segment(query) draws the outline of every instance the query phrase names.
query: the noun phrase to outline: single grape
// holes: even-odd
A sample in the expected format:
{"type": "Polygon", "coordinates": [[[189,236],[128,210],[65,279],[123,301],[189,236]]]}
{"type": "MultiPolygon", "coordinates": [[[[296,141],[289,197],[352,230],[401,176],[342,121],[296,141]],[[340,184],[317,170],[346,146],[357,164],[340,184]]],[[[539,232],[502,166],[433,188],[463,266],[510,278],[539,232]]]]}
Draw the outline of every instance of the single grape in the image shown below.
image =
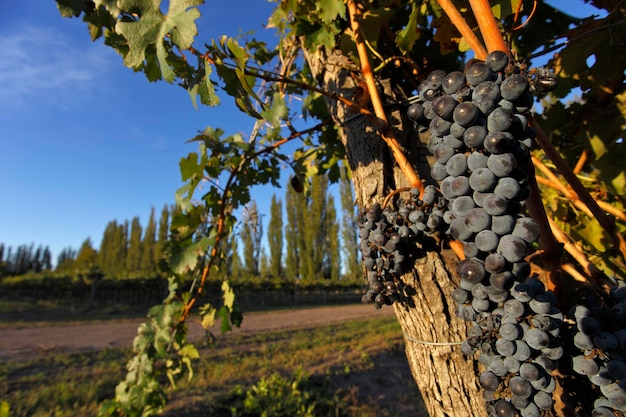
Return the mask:
{"type": "Polygon", "coordinates": [[[448,134],[451,126],[452,122],[444,119],[437,115],[434,119],[432,119],[429,125],[429,130],[433,135],[440,136],[444,136],[448,134]]]}
{"type": "Polygon", "coordinates": [[[478,261],[469,259],[465,259],[458,264],[456,269],[458,276],[462,279],[469,281],[473,283],[478,283],[482,281],[486,276],[486,272],[483,265],[478,261]]]}
{"type": "MultiPolygon", "coordinates": [[[[494,189],[494,194],[505,198],[511,200],[516,198],[520,193],[521,187],[517,180],[511,177],[503,177],[498,179],[498,183],[494,189]]],[[[468,169],[469,167],[469,156],[468,158],[468,169]]]]}
{"type": "Polygon", "coordinates": [[[552,395],[546,392],[542,391],[538,391],[533,397],[533,401],[537,406],[540,410],[547,410],[551,409],[554,403],[553,398],[552,400],[552,395]]]}
{"type": "Polygon", "coordinates": [[[527,331],[526,335],[525,340],[529,346],[534,349],[539,350],[548,346],[550,342],[550,338],[548,334],[544,331],[534,328],[532,328],[527,331]]]}
{"type": "Polygon", "coordinates": [[[434,99],[440,92],[439,90],[441,85],[434,82],[430,82],[426,80],[418,85],[418,93],[420,98],[424,101],[430,101],[434,99]]]}
{"type": "Polygon", "coordinates": [[[448,232],[453,238],[457,240],[464,241],[470,238],[473,233],[470,229],[466,224],[463,216],[459,217],[456,217],[450,225],[448,232]]]}
{"type": "Polygon", "coordinates": [[[438,163],[445,165],[450,158],[456,154],[455,149],[443,143],[435,146],[432,153],[435,161],[438,163]]]}
{"type": "Polygon", "coordinates": [[[475,86],[472,95],[473,99],[487,98],[497,103],[501,98],[499,85],[493,81],[485,81],[475,86]]]}
{"type": "Polygon", "coordinates": [[[506,368],[509,373],[517,373],[521,364],[521,362],[512,356],[508,356],[504,358],[504,363],[506,368]]]}
{"type": "Polygon", "coordinates": [[[465,143],[461,140],[466,129],[461,127],[455,123],[453,123],[450,129],[450,134],[443,137],[443,143],[447,145],[460,152],[463,152],[465,149],[465,143]]]}
{"type": "Polygon", "coordinates": [[[481,251],[488,252],[495,250],[497,246],[499,241],[499,237],[489,229],[478,232],[474,239],[475,244],[481,251]]]}
{"type": "Polygon", "coordinates": [[[495,132],[497,131],[502,132],[507,131],[513,126],[515,119],[514,115],[511,111],[501,107],[497,107],[491,112],[487,118],[487,127],[489,132],[495,132]]]}
{"type": "Polygon", "coordinates": [[[491,391],[495,391],[498,387],[500,383],[500,378],[491,372],[489,371],[485,371],[480,374],[479,379],[479,384],[486,390],[491,391]]]}
{"type": "Polygon", "coordinates": [[[488,156],[480,152],[475,151],[468,155],[467,159],[467,163],[468,169],[472,172],[479,168],[483,168],[487,167],[488,156]]]}
{"type": "Polygon", "coordinates": [[[545,374],[545,370],[539,365],[534,363],[528,362],[524,362],[520,367],[519,373],[521,377],[529,381],[535,381],[545,374]]]}
{"type": "MultiPolygon", "coordinates": [[[[463,196],[467,196],[471,199],[472,198],[467,195],[471,193],[471,189],[469,185],[469,178],[465,176],[459,175],[452,180],[451,186],[451,190],[454,196],[457,197],[463,196]]],[[[455,197],[454,201],[457,199],[455,197]]]]}
{"type": "Polygon", "coordinates": [[[587,335],[593,337],[600,333],[602,331],[602,327],[598,320],[593,317],[590,316],[586,317],[581,317],[580,319],[576,316],[577,322],[577,326],[578,330],[587,335]]]}
{"type": "Polygon", "coordinates": [[[513,357],[519,361],[524,361],[528,360],[531,356],[531,352],[530,348],[527,344],[527,343],[522,340],[517,340],[515,341],[516,345],[516,351],[513,357]]]}
{"type": "Polygon", "coordinates": [[[425,119],[424,112],[424,108],[421,103],[417,102],[410,105],[407,110],[407,116],[411,121],[416,122],[420,122],[424,120],[425,119]]]}
{"type": "Polygon", "coordinates": [[[456,106],[453,110],[453,118],[454,122],[462,126],[467,128],[473,125],[476,120],[480,115],[480,111],[475,105],[470,102],[462,102],[456,106]]]}
{"type": "Polygon", "coordinates": [[[442,82],[442,87],[443,91],[447,94],[453,94],[457,92],[462,87],[466,85],[465,75],[459,71],[453,71],[445,76],[442,82]]]}
{"type": "Polygon", "coordinates": [[[489,372],[490,371],[495,375],[501,377],[507,374],[507,370],[504,364],[503,359],[499,358],[495,358],[490,364],[488,367],[489,372]]]}
{"type": "Polygon", "coordinates": [[[445,94],[435,97],[432,101],[432,107],[434,112],[440,117],[446,120],[452,120],[452,115],[456,108],[459,103],[449,95],[445,94]]]}
{"type": "Polygon", "coordinates": [[[483,230],[489,229],[491,225],[491,216],[486,213],[482,208],[475,208],[471,209],[465,214],[464,219],[465,224],[472,232],[477,233],[483,230]]]}
{"type": "Polygon", "coordinates": [[[489,215],[496,216],[502,215],[506,213],[508,209],[509,205],[509,200],[494,193],[490,193],[483,199],[483,203],[482,207],[489,215]]]}
{"type": "Polygon", "coordinates": [[[496,351],[501,355],[507,357],[507,356],[511,356],[515,353],[516,345],[513,341],[507,340],[503,338],[501,338],[496,340],[496,345],[495,343],[496,351]]]}
{"type": "Polygon", "coordinates": [[[473,96],[472,103],[480,110],[483,115],[487,115],[491,113],[495,109],[497,105],[497,101],[486,96],[473,96]]]}
{"type": "MultiPolygon", "coordinates": [[[[471,188],[476,191],[483,192],[487,192],[493,190],[493,189],[497,183],[497,179],[496,177],[490,168],[479,168],[471,173],[469,181],[471,188]]],[[[495,155],[492,155],[488,158],[490,158],[495,155]]]]}
{"type": "Polygon", "coordinates": [[[440,162],[435,162],[431,167],[430,173],[432,178],[437,181],[440,181],[447,177],[448,175],[445,164],[439,163],[440,162]]]}
{"type": "Polygon", "coordinates": [[[551,299],[545,294],[539,294],[529,301],[529,306],[533,312],[540,314],[546,314],[551,310],[552,306],[551,299]]]}
{"type": "Polygon", "coordinates": [[[458,153],[449,158],[446,164],[446,170],[450,176],[455,176],[453,177],[459,176],[463,174],[467,171],[467,157],[463,153],[458,153]]]}
{"type": "Polygon", "coordinates": [[[458,304],[462,304],[466,303],[469,299],[470,298],[470,294],[468,291],[461,288],[457,288],[452,291],[451,296],[454,301],[458,304]]]}
{"type": "Polygon", "coordinates": [[[503,307],[505,312],[513,317],[520,318],[526,313],[525,304],[515,299],[510,299],[505,302],[503,307]]]}
{"type": "Polygon", "coordinates": [[[485,290],[485,288],[481,283],[477,283],[472,287],[471,291],[472,297],[480,299],[486,299],[488,298],[488,294],[485,290]]]}
{"type": "Polygon", "coordinates": [[[497,252],[504,256],[507,261],[512,262],[517,262],[523,259],[526,254],[527,248],[526,242],[522,239],[518,237],[509,234],[501,237],[497,248],[497,252]]]}
{"type": "Polygon", "coordinates": [[[511,101],[515,101],[521,98],[528,90],[529,86],[528,79],[524,75],[518,74],[513,74],[504,80],[500,86],[500,91],[503,98],[511,101]]]}
{"type": "MultiPolygon", "coordinates": [[[[458,197],[453,200],[451,206],[451,210],[457,217],[461,216],[465,214],[470,210],[476,207],[476,206],[472,197],[465,195],[463,195],[458,197]]],[[[468,184],[469,186],[469,179],[468,184]]]]}
{"type": "Polygon", "coordinates": [[[498,50],[493,51],[486,57],[485,62],[490,68],[493,72],[499,72],[505,69],[509,63],[509,56],[505,52],[498,50]]]}
{"type": "Polygon", "coordinates": [[[507,262],[505,258],[501,254],[495,253],[491,253],[484,259],[484,265],[487,272],[492,273],[496,273],[503,272],[507,267],[507,262]]]}
{"type": "Polygon", "coordinates": [[[533,218],[524,216],[517,219],[515,226],[512,232],[512,235],[517,236],[529,243],[536,242],[539,236],[540,228],[537,222],[533,218]]]}
{"type": "Polygon", "coordinates": [[[485,149],[489,152],[493,154],[498,154],[506,152],[510,150],[513,144],[514,140],[513,136],[509,132],[491,131],[484,137],[483,145],[485,149]]]}
{"type": "Polygon", "coordinates": [[[504,271],[496,274],[491,274],[489,280],[492,286],[499,291],[503,292],[507,292],[508,296],[508,290],[513,286],[515,282],[515,278],[510,271],[504,271]]]}
{"type": "Polygon", "coordinates": [[[498,399],[494,405],[495,415],[499,417],[515,417],[516,413],[515,407],[509,402],[503,399],[498,399]]]}
{"type": "Polygon", "coordinates": [[[512,341],[520,339],[522,336],[522,330],[520,326],[514,323],[505,323],[500,326],[499,333],[502,338],[506,340],[512,341]]]}
{"type": "Polygon", "coordinates": [[[481,83],[495,78],[495,75],[491,69],[483,62],[477,61],[479,62],[475,62],[468,67],[465,73],[466,81],[471,85],[476,86],[481,83]]]}
{"type": "Polygon", "coordinates": [[[515,168],[517,168],[517,163],[515,158],[512,153],[503,153],[499,154],[493,154],[489,156],[487,163],[487,167],[492,171],[495,176],[499,177],[503,177],[507,176],[512,173],[515,168]]]}
{"type": "MultiPolygon", "coordinates": [[[[605,352],[609,352],[613,351],[617,349],[619,345],[617,338],[612,334],[608,332],[601,332],[594,336],[594,344],[600,349],[605,352]]],[[[608,363],[607,368],[608,370],[608,363]]]]}
{"type": "Polygon", "coordinates": [[[492,223],[491,230],[495,233],[501,236],[506,235],[511,233],[514,228],[515,222],[515,218],[510,215],[503,215],[499,216],[492,216],[492,223]]]}
{"type": "Polygon", "coordinates": [[[617,380],[621,380],[626,379],[626,364],[623,360],[617,359],[609,360],[606,364],[606,368],[608,373],[613,379],[617,380]]]}
{"type": "Polygon", "coordinates": [[[509,388],[514,395],[524,398],[529,398],[533,393],[533,388],[529,381],[519,376],[514,376],[509,382],[509,388]]]}
{"type": "Polygon", "coordinates": [[[541,413],[537,405],[532,402],[530,402],[527,407],[520,410],[521,417],[540,417],[541,413]]]}

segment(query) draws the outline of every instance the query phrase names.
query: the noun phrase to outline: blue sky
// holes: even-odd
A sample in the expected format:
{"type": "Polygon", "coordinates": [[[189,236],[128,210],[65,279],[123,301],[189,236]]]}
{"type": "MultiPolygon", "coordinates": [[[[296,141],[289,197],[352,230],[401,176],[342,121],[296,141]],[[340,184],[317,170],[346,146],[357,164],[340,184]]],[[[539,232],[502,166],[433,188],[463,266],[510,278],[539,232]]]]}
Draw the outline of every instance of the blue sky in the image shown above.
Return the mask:
{"type": "MultiPolygon", "coordinates": [[[[185,141],[207,126],[221,127],[228,133],[249,133],[253,123],[224,99],[224,105],[214,109],[194,109],[186,92],[179,87],[163,83],[149,83],[144,76],[124,67],[120,56],[100,42],[92,43],[82,20],[61,18],[53,0],[30,2],[19,0],[1,0],[0,8],[0,242],[10,246],[33,243],[50,246],[54,259],[64,246],[76,248],[89,236],[97,248],[105,227],[110,220],[124,221],[138,215],[145,227],[152,206],[159,213],[163,205],[173,203],[175,190],[182,185],[178,168],[179,159],[196,148],[185,141]]],[[[201,9],[202,16],[197,23],[204,42],[225,34],[235,36],[242,30],[254,30],[257,35],[270,39],[272,35],[262,28],[274,5],[264,0],[231,0],[226,2],[209,0],[201,9]]],[[[580,1],[561,0],[548,2],[555,5],[564,4],[575,15],[582,16],[590,14],[580,1]]],[[[273,191],[265,190],[252,194],[263,211],[273,191]]],[[[275,192],[282,198],[282,189],[275,192]]]]}

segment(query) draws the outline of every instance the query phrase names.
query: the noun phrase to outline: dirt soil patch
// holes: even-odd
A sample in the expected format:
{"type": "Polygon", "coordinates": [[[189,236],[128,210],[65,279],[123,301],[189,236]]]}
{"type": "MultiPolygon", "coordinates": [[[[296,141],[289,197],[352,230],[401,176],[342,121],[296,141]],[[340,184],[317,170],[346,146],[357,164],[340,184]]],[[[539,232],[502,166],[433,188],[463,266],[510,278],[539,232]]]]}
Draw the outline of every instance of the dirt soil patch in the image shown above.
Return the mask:
{"type": "MultiPolygon", "coordinates": [[[[17,328],[0,328],[0,360],[13,360],[28,359],[53,351],[68,353],[111,348],[126,348],[131,347],[139,325],[145,320],[142,319],[81,323],[59,324],[46,326],[36,325],[17,328]]],[[[377,311],[370,305],[348,305],[324,307],[294,309],[266,312],[246,313],[240,328],[236,328],[233,332],[258,332],[285,329],[310,327],[370,317],[374,315],[385,316],[394,314],[392,308],[385,308],[377,311]]],[[[189,340],[199,340],[205,336],[205,331],[197,321],[189,323],[189,340]]],[[[217,326],[213,332],[219,333],[217,326]]]]}

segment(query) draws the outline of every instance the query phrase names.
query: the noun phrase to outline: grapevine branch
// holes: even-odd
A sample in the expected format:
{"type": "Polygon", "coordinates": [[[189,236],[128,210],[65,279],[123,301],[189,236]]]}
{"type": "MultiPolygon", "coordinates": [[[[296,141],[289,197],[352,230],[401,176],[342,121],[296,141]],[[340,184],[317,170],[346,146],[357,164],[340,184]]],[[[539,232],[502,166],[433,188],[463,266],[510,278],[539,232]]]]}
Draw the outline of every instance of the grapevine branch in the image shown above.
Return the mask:
{"type": "Polygon", "coordinates": [[[492,11],[488,0],[469,0],[470,5],[479,27],[481,33],[486,45],[488,52],[499,50],[511,55],[509,47],[504,40],[492,11]]]}
{"type": "Polygon", "coordinates": [[[473,31],[469,26],[466,21],[461,15],[451,0],[437,0],[437,2],[448,16],[453,24],[461,34],[473,51],[476,58],[482,60],[486,59],[487,52],[482,44],[473,31]]]}
{"type": "Polygon", "coordinates": [[[271,152],[290,141],[318,130],[331,121],[326,119],[316,125],[304,130],[295,132],[288,136],[244,157],[237,166],[230,173],[222,192],[220,211],[217,217],[216,236],[215,241],[211,250],[208,262],[204,267],[202,275],[197,291],[184,307],[182,311],[178,323],[181,324],[185,321],[197,299],[202,293],[211,268],[217,257],[217,253],[221,240],[225,235],[225,230],[224,232],[226,212],[228,208],[229,195],[233,184],[242,169],[251,161],[260,156],[271,152]]]}
{"type": "Polygon", "coordinates": [[[362,74],[365,79],[375,114],[378,120],[377,124],[380,135],[390,148],[396,161],[412,187],[417,187],[422,193],[424,190],[422,182],[404,154],[388,123],[386,115],[374,79],[372,70],[367,53],[367,48],[364,42],[360,27],[360,12],[353,0],[348,0],[347,4],[350,17],[351,25],[353,31],[361,65],[361,70],[362,74]]]}
{"type": "Polygon", "coordinates": [[[598,203],[589,193],[569,166],[561,156],[557,149],[552,144],[543,130],[538,124],[535,118],[531,118],[531,122],[537,132],[537,136],[536,141],[546,154],[552,161],[561,175],[563,176],[576,195],[588,208],[600,224],[603,229],[607,232],[624,258],[626,258],[626,241],[616,230],[614,219],[606,214],[600,207],[598,203]]]}

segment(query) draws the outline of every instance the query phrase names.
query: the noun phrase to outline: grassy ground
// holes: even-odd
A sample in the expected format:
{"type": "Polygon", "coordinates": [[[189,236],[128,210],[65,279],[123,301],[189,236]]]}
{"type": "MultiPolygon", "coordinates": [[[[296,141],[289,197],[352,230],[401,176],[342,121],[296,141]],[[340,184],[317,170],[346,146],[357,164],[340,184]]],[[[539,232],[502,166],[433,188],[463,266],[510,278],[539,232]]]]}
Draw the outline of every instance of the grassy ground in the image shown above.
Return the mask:
{"type": "MultiPolygon", "coordinates": [[[[288,379],[300,372],[305,374],[306,387],[324,411],[319,415],[372,417],[377,416],[394,416],[412,417],[425,416],[419,394],[407,367],[400,327],[394,318],[373,318],[304,330],[271,332],[252,334],[233,334],[220,337],[216,346],[202,349],[200,361],[194,367],[196,372],[192,381],[181,385],[178,390],[170,393],[170,402],[164,414],[169,417],[216,416],[231,416],[229,409],[240,403],[246,391],[260,380],[280,375],[288,379]]],[[[124,365],[130,352],[123,350],[105,350],[100,352],[73,354],[54,353],[27,361],[0,363],[0,401],[9,401],[12,417],[25,416],[96,416],[100,402],[112,395],[115,385],[124,377],[124,365]]]]}

